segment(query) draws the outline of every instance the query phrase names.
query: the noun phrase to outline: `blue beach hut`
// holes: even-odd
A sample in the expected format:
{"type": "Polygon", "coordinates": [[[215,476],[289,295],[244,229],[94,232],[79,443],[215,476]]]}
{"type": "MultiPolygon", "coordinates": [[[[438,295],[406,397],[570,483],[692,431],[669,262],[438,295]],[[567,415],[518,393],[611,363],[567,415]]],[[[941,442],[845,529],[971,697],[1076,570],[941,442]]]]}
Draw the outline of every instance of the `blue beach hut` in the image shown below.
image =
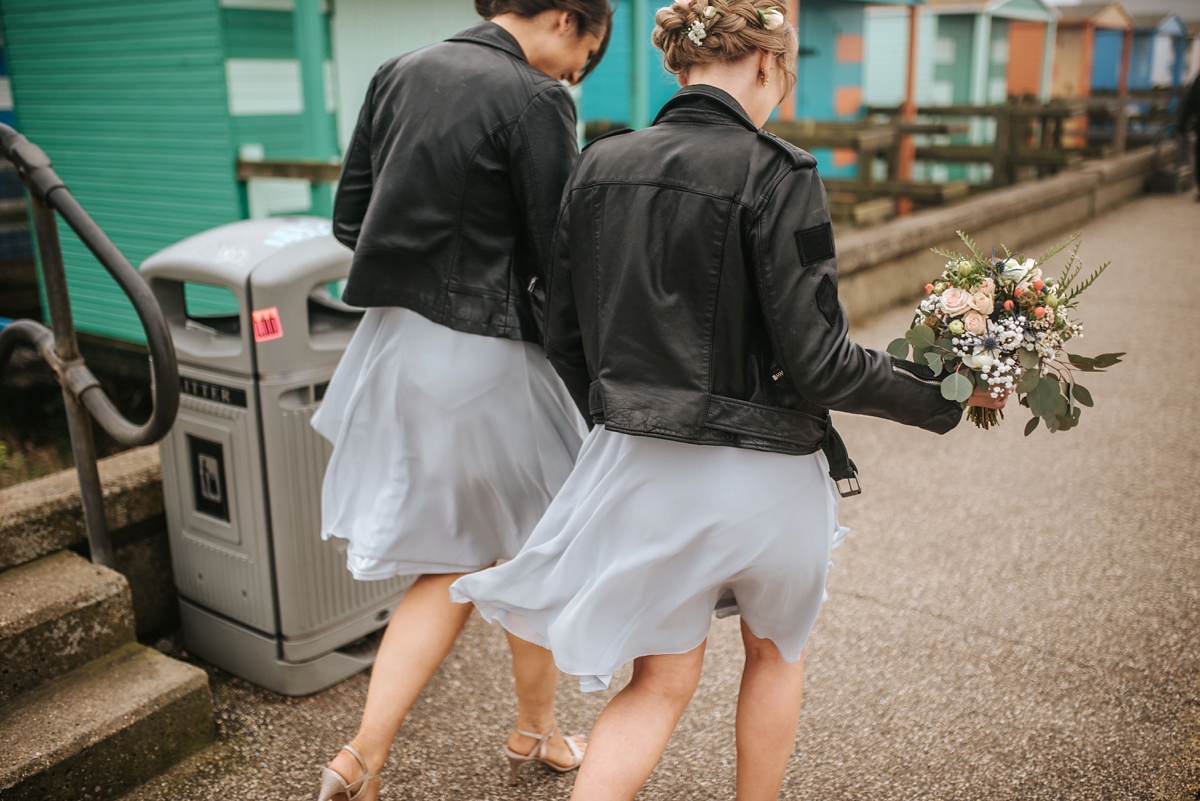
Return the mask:
{"type": "Polygon", "coordinates": [[[1052,97],[1087,97],[1094,91],[1115,92],[1120,89],[1126,39],[1131,37],[1136,22],[1118,2],[1061,7],[1056,46],[1052,97]]]}
{"type": "Polygon", "coordinates": [[[1130,63],[1129,90],[1143,90],[1158,87],[1177,87],[1182,85],[1184,75],[1188,32],[1180,16],[1174,12],[1136,16],[1130,63]]]}

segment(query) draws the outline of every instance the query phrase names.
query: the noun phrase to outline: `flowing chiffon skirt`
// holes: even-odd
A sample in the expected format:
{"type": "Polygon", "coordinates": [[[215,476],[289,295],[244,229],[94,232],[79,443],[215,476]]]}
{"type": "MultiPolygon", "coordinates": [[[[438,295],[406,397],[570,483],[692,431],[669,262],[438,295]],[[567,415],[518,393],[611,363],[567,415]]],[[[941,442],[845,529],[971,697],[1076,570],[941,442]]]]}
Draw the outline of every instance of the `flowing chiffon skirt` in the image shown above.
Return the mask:
{"type": "Polygon", "coordinates": [[[613,432],[598,426],[585,440],[576,467],[519,554],[505,564],[457,580],[450,589],[453,601],[473,602],[487,620],[497,621],[514,634],[551,650],[561,670],[579,677],[584,692],[607,687],[613,673],[634,658],[645,655],[686,653],[706,639],[717,601],[732,596],[743,619],[756,636],[771,639],[789,662],[798,661],[823,599],[830,550],[840,544],[848,531],[837,523],[838,496],[823,454],[793,456],[728,447],[695,445],[613,432]]]}
{"type": "Polygon", "coordinates": [[[479,569],[517,553],[570,472],[588,429],[540,345],[457,332],[401,307],[368,309],[332,379],[312,426],[334,445],[322,492],[322,536],[348,539],[348,567],[359,580],[378,580],[406,574],[466,572],[479,569]]]}

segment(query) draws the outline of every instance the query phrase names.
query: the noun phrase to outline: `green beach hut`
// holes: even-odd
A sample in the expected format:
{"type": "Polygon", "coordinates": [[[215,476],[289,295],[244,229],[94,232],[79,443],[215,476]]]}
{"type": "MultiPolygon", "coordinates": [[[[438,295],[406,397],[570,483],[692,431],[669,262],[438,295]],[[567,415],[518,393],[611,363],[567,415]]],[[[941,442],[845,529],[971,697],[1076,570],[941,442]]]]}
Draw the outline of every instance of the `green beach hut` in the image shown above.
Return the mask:
{"type": "MultiPolygon", "coordinates": [[[[221,0],[0,0],[0,19],[17,129],[44,148],[71,190],[135,265],[161,248],[206,229],[244,218],[297,213],[329,215],[332,185],[285,178],[237,179],[237,159],[339,161],[374,70],[387,59],[443,39],[479,20],[469,0],[221,0]]],[[[76,325],[83,334],[140,344],[144,338],[134,312],[117,286],[65,226],[59,226],[76,325]]],[[[189,287],[188,301],[198,315],[226,312],[230,300],[217,291],[189,287]]]]}

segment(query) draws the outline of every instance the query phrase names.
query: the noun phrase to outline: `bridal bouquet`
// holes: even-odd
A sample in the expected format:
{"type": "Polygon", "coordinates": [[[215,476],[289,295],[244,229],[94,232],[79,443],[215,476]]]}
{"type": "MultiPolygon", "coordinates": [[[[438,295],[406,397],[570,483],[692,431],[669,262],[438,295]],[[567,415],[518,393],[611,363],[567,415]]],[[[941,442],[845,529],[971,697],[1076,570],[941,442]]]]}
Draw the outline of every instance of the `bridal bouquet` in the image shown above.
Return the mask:
{"type": "MultiPolygon", "coordinates": [[[[1081,407],[1094,405],[1089,391],[1077,382],[1075,372],[1099,372],[1120,362],[1124,353],[1105,354],[1092,358],[1065,353],[1065,343],[1082,335],[1082,325],[1071,318],[1080,297],[1108,267],[1107,263],[1081,281],[1082,264],[1078,258],[1078,235],[1034,261],[1006,252],[1004,258],[985,257],[967,235],[958,232],[970,255],[934,250],[949,260],[940,278],[925,287],[927,295],[920,303],[908,333],[888,346],[887,351],[897,358],[908,358],[911,347],[913,361],[928,365],[941,380],[941,391],[945,398],[966,404],[975,395],[999,400],[1013,392],[1034,415],[1025,428],[1025,436],[1031,435],[1042,419],[1051,432],[1071,429],[1079,423],[1081,407]],[[1042,265],[1075,242],[1061,277],[1054,279],[1043,275],[1042,265]]],[[[985,430],[1003,418],[1001,410],[973,405],[968,407],[968,419],[985,430]]]]}

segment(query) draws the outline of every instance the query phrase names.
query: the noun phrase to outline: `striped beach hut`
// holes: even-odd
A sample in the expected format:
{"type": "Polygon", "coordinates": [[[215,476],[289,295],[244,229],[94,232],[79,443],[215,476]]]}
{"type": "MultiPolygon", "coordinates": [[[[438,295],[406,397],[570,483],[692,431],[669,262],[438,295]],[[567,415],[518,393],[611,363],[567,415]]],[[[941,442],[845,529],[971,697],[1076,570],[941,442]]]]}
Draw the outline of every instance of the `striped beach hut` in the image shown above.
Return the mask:
{"type": "MultiPolygon", "coordinates": [[[[161,248],[200,231],[243,218],[298,213],[329,215],[332,186],[285,178],[236,179],[236,159],[337,161],[348,140],[372,74],[384,60],[443,39],[479,20],[470,0],[227,0],[1,0],[5,74],[0,74],[0,121],[8,121],[45,149],[74,193],[135,265],[161,248]]],[[[69,230],[62,226],[63,251],[77,328],[86,335],[141,343],[141,326],[121,291],[69,230]]],[[[224,293],[189,286],[188,301],[197,314],[222,314],[230,303],[224,293]]]]}
{"type": "Polygon", "coordinates": [[[927,53],[921,60],[919,105],[986,105],[1004,103],[1011,96],[1033,95],[1044,98],[1049,96],[1057,18],[1056,9],[1041,0],[928,0],[921,13],[931,20],[927,25],[929,44],[918,51],[927,53]]]}
{"type": "MultiPolygon", "coordinates": [[[[919,11],[917,63],[917,99],[919,106],[985,105],[1005,102],[1010,97],[1048,97],[1056,21],[1055,9],[1039,0],[965,0],[929,0],[919,11]]],[[[874,6],[866,14],[866,44],[865,89],[868,106],[895,106],[903,99],[908,47],[908,15],[904,9],[874,6]]]]}
{"type": "Polygon", "coordinates": [[[1094,91],[1117,92],[1121,83],[1127,39],[1131,43],[1135,21],[1119,2],[1060,7],[1061,16],[1058,27],[1052,88],[1052,97],[1087,97],[1094,91]]]}
{"type": "MultiPolygon", "coordinates": [[[[279,159],[337,159],[329,13],[317,0],[2,0],[0,14],[17,129],[44,148],[72,191],[134,264],[167,245],[205,229],[250,216],[297,212],[330,213],[330,187],[280,179],[249,186],[236,180],[236,157],[279,159]]],[[[83,333],[132,342],[143,341],[140,323],[121,291],[70,230],[61,225],[63,253],[77,328],[83,333]]],[[[198,311],[220,313],[227,301],[223,295],[198,293],[198,311]]]]}

